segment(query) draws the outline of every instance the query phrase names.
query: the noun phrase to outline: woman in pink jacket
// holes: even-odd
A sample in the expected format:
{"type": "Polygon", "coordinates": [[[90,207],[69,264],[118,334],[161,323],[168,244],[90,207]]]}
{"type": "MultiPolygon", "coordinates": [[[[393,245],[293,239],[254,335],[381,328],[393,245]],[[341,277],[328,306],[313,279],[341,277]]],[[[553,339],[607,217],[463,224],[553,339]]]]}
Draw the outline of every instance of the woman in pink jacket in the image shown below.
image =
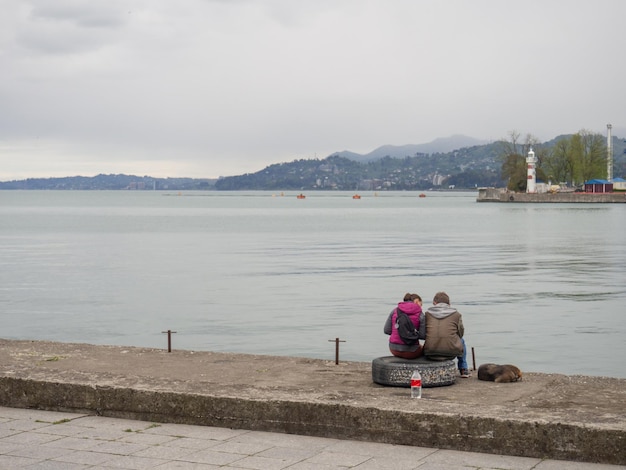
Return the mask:
{"type": "Polygon", "coordinates": [[[414,359],[420,357],[423,353],[423,349],[419,342],[413,345],[405,344],[401,338],[396,328],[397,308],[408,315],[418,331],[421,339],[425,339],[425,325],[424,314],[421,307],[422,303],[422,299],[419,295],[406,293],[402,302],[398,303],[398,307],[393,309],[386,321],[384,328],[384,333],[390,335],[389,344],[390,351],[394,356],[406,359],[414,359]]]}

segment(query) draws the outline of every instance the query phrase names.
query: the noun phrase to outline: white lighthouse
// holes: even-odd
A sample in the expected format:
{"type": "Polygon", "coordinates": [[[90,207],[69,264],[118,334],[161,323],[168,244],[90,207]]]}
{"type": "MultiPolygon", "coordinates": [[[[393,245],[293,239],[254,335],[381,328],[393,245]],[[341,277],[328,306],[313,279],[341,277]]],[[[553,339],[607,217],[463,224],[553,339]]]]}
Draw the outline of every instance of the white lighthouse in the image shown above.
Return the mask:
{"type": "Polygon", "coordinates": [[[531,146],[526,159],[527,167],[527,184],[526,193],[537,193],[536,178],[536,164],[537,160],[531,146]]]}

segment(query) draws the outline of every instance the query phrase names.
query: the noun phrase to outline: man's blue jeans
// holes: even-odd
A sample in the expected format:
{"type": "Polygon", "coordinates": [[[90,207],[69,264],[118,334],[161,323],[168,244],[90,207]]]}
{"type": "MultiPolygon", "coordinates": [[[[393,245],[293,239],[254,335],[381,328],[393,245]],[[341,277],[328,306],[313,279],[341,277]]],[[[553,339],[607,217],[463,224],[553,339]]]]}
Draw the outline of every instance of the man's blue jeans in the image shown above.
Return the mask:
{"type": "Polygon", "coordinates": [[[469,369],[466,358],[466,347],[464,338],[460,338],[463,345],[463,352],[462,356],[458,356],[457,358],[458,364],[458,368],[459,370],[464,369],[469,369]]]}

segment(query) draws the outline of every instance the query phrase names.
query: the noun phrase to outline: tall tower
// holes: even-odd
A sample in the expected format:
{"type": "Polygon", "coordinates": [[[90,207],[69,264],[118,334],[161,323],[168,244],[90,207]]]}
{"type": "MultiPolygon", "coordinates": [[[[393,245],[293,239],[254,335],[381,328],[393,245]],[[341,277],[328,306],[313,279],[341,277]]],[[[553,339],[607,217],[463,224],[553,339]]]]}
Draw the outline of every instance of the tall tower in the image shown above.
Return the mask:
{"type": "Polygon", "coordinates": [[[612,128],[612,124],[607,124],[607,180],[609,183],[612,182],[613,162],[612,137],[611,132],[612,128]]]}
{"type": "Polygon", "coordinates": [[[536,180],[536,169],[535,167],[537,160],[531,146],[526,159],[527,167],[527,184],[526,193],[537,193],[536,180]]]}

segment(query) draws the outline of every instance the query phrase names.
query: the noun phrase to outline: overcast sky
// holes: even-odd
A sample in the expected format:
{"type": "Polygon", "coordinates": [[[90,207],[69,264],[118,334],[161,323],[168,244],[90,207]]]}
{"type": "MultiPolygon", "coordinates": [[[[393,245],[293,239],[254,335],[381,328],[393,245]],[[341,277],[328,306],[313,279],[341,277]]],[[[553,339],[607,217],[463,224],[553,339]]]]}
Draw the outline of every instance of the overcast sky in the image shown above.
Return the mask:
{"type": "Polygon", "coordinates": [[[420,144],[457,133],[489,141],[506,137],[512,129],[544,140],[583,129],[606,134],[606,123],[613,123],[614,132],[626,128],[626,0],[617,0],[239,0],[1,0],[0,25],[0,181],[25,178],[119,173],[156,176],[218,177],[259,171],[269,164],[326,156],[343,149],[365,154],[382,145],[420,144]]]}

